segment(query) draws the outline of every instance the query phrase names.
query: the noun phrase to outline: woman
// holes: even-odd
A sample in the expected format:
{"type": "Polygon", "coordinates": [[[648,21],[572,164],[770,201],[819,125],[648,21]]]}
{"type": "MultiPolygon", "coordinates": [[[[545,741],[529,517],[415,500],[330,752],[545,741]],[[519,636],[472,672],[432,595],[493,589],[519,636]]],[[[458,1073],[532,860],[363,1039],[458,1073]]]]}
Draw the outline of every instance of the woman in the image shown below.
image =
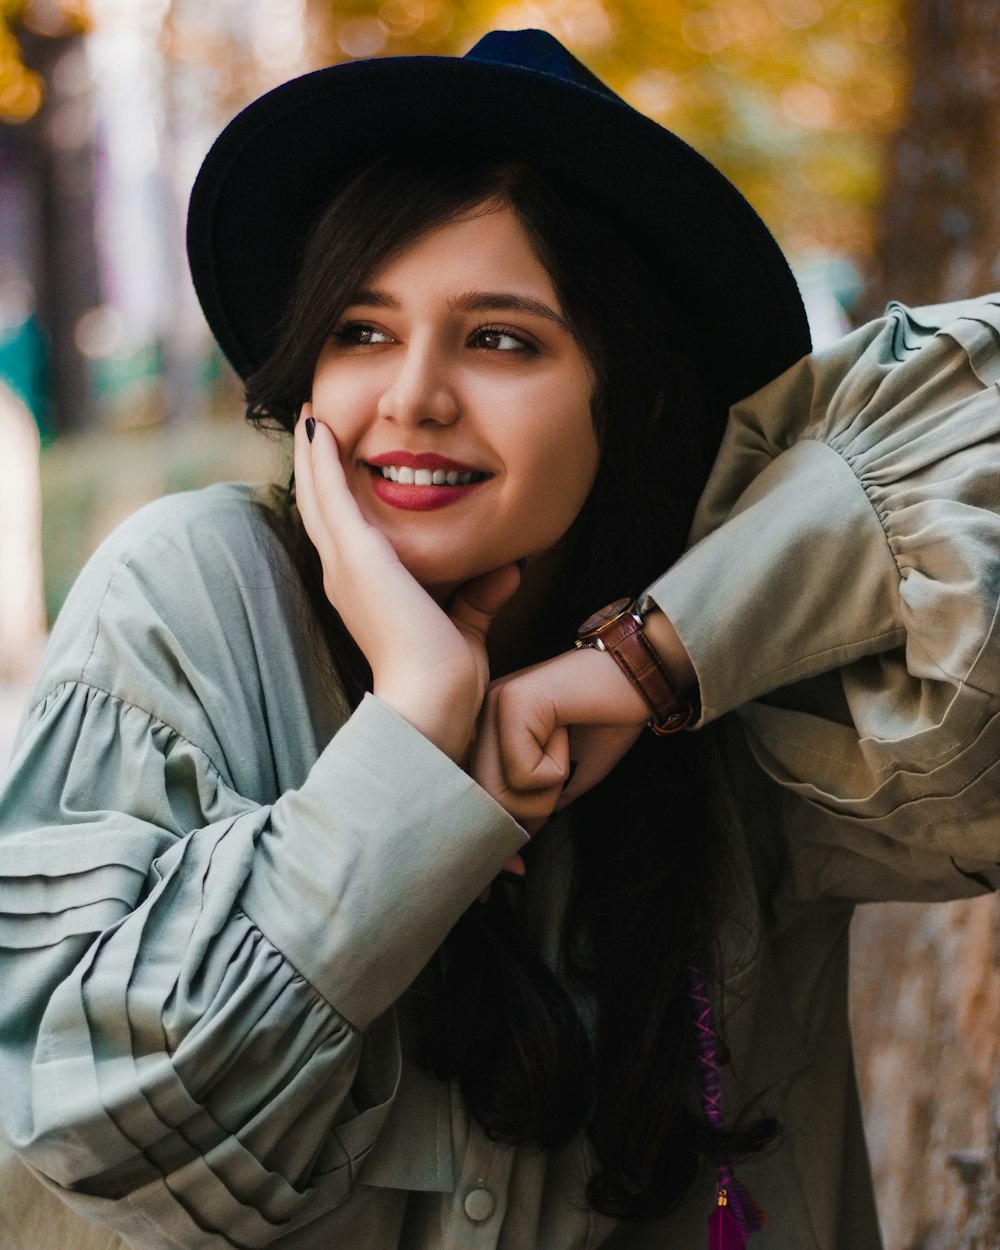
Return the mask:
{"type": "Polygon", "coordinates": [[[246,381],[250,416],[295,431],[295,483],[287,493],[230,485],[157,503],[123,526],[88,566],[55,628],[2,805],[3,1122],[16,1150],[69,1204],[139,1246],[702,1247],[712,1205],[714,1245],[734,1245],[758,1222],[731,1163],[770,1214],[760,1247],[877,1247],[845,1022],[846,929],[856,898],[956,896],[994,887],[997,864],[990,804],[996,695],[988,646],[995,595],[996,304],[950,310],[948,331],[899,309],[736,406],[683,558],[685,535],[730,404],[791,365],[808,345],[799,300],[774,242],[733,189],[676,139],[626,108],[546,35],[490,35],[465,59],[370,62],[321,72],[265,96],[230,126],[206,161],[193,197],[189,241],[195,281],[215,334],[246,381]],[[596,606],[650,587],[636,611],[573,631],[596,606]],[[643,734],[706,722],[754,700],[703,735],[643,734]]]}

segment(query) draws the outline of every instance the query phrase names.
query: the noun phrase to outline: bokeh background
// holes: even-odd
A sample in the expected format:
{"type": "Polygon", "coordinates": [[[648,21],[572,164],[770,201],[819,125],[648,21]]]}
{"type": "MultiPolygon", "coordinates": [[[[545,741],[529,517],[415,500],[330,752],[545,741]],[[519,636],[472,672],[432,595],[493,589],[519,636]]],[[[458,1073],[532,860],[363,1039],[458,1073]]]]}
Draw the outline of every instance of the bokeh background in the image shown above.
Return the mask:
{"type": "MultiPolygon", "coordinates": [[[[289,77],[339,60],[404,53],[462,53],[487,29],[533,26],[551,31],[636,107],[670,126],[722,168],[745,193],[783,244],[801,284],[818,343],[878,313],[890,297],[923,304],[1000,288],[1000,14],[996,0],[293,0],[0,0],[0,765],[44,633],[82,562],[116,522],[151,497],[227,477],[252,478],[285,472],[283,448],[242,427],[239,386],[208,335],[189,282],[182,248],[186,201],[198,164],[218,131],[248,100],[289,77]]],[[[933,908],[863,907],[855,923],[853,1014],[868,1128],[887,1250],[996,1250],[1000,1243],[997,1070],[1000,1057],[1000,908],[989,899],[933,908]]]]}

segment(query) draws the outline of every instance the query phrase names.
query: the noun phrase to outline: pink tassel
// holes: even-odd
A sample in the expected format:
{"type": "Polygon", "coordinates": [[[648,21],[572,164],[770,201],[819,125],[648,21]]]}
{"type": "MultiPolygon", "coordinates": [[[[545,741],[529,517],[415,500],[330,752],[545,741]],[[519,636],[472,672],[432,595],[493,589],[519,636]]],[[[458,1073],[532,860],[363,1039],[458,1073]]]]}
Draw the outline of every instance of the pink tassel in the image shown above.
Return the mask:
{"type": "Polygon", "coordinates": [[[727,1195],[730,1205],[736,1211],[739,1222],[745,1229],[748,1235],[760,1230],[767,1224],[767,1216],[742,1181],[732,1176],[728,1184],[727,1195]]]}
{"type": "Polygon", "coordinates": [[[746,1250],[747,1238],[735,1214],[733,1207],[729,1205],[725,1188],[718,1191],[717,1204],[709,1220],[708,1228],[709,1232],[708,1244],[709,1250],[746,1250]]]}

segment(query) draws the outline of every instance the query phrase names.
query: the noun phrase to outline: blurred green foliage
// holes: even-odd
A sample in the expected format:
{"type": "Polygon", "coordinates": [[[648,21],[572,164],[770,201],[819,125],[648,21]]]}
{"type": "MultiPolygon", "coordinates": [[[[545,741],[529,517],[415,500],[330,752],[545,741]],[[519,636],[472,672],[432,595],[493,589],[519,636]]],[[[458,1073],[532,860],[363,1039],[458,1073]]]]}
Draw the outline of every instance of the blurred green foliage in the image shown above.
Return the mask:
{"type": "Polygon", "coordinates": [[[236,415],[168,426],[162,424],[118,430],[94,430],[64,437],[44,448],[41,457],[42,519],[42,551],[46,613],[51,623],[82,565],[103,538],[126,517],[148,501],[173,492],[197,489],[219,480],[259,480],[288,477],[288,451],[285,442],[247,427],[236,415]]]}

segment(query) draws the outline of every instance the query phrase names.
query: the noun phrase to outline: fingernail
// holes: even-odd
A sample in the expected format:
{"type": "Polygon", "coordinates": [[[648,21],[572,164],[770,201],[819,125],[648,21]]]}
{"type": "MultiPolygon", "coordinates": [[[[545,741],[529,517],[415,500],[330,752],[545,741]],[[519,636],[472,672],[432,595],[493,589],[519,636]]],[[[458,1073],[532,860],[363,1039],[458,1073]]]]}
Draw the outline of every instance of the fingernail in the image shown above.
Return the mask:
{"type": "Polygon", "coordinates": [[[315,419],[311,416],[306,418],[305,423],[305,429],[307,438],[310,443],[313,441],[315,432],[315,419]]]}
{"type": "Polygon", "coordinates": [[[502,870],[498,875],[499,879],[505,882],[522,886],[526,885],[526,879],[524,874],[515,873],[507,870],[502,870]]]}
{"type": "Polygon", "coordinates": [[[573,760],[569,760],[568,774],[563,786],[563,790],[564,792],[569,785],[577,768],[578,762],[573,760]]]}

